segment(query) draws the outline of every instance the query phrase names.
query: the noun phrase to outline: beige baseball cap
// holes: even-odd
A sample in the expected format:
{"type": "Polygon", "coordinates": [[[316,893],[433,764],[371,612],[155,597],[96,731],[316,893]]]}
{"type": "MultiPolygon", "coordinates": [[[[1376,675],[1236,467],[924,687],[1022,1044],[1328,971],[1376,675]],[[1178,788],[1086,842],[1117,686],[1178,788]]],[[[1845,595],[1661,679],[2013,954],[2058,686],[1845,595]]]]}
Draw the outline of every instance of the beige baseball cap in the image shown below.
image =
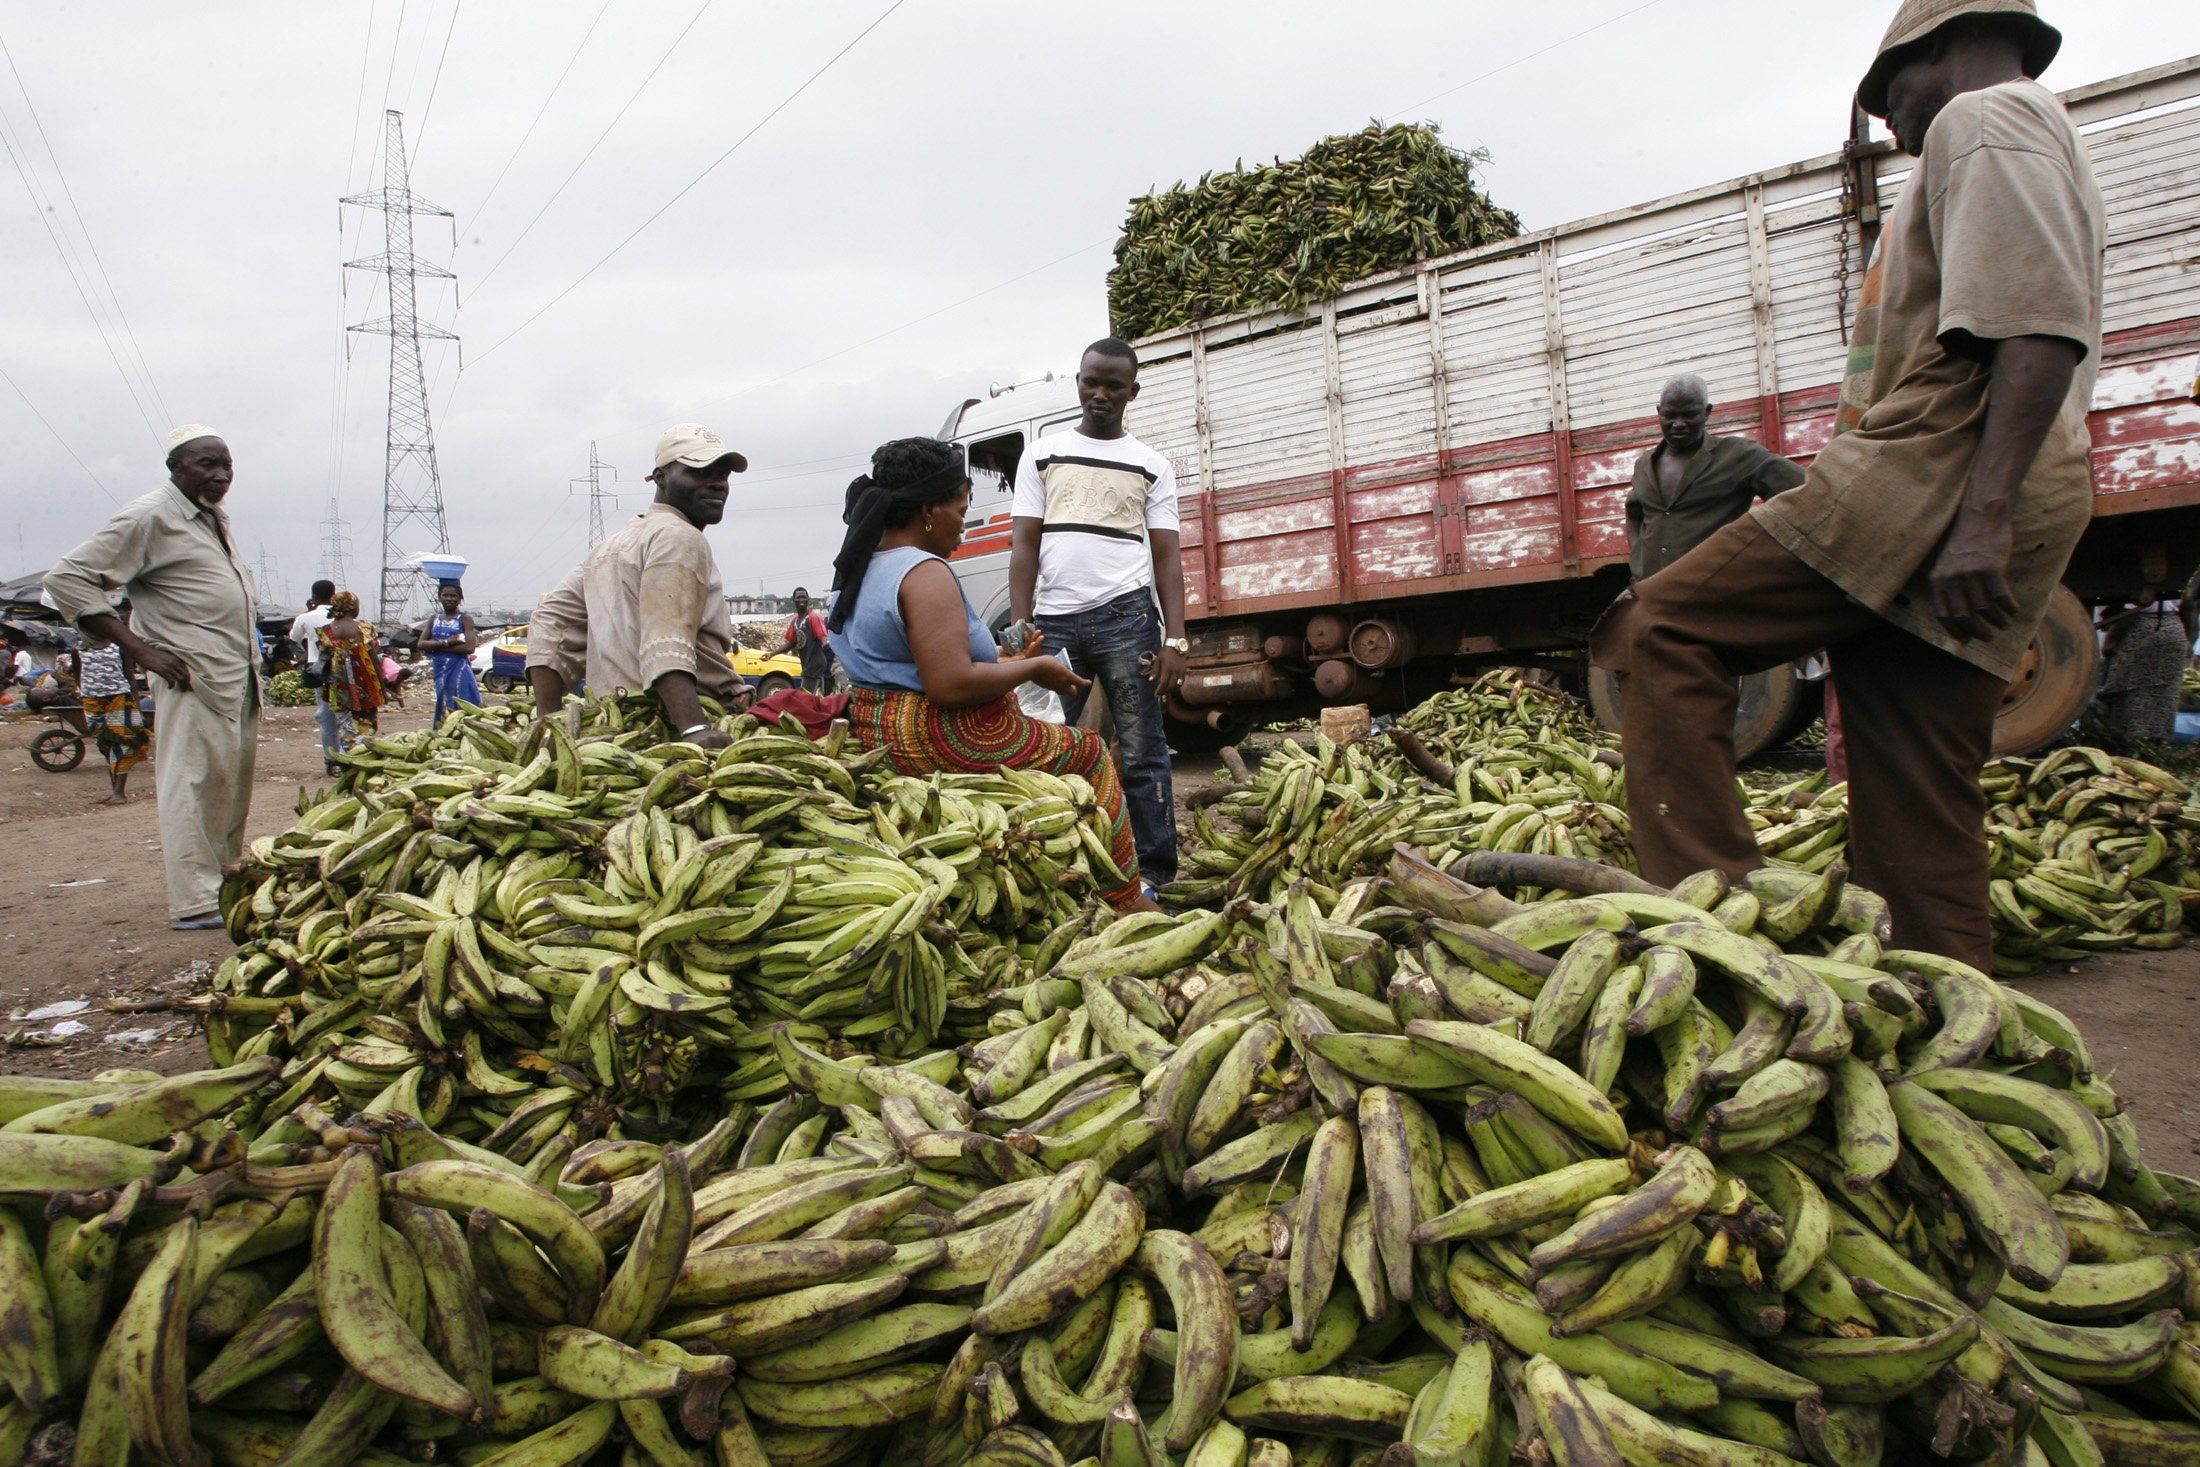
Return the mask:
{"type": "Polygon", "coordinates": [[[2059,54],[2063,34],[2039,16],[2036,0],[1906,0],[1899,10],[1857,94],[1860,105],[1874,117],[1887,116],[1887,89],[1906,51],[1959,17],[1977,15],[2002,17],[2021,34],[2025,50],[2024,65],[2027,75],[2037,79],[2059,54]]]}
{"type": "Polygon", "coordinates": [[[654,466],[660,469],[675,462],[694,468],[708,468],[729,460],[733,472],[745,472],[749,463],[744,455],[729,448],[715,431],[698,423],[681,423],[665,428],[657,441],[654,458],[654,466]]]}

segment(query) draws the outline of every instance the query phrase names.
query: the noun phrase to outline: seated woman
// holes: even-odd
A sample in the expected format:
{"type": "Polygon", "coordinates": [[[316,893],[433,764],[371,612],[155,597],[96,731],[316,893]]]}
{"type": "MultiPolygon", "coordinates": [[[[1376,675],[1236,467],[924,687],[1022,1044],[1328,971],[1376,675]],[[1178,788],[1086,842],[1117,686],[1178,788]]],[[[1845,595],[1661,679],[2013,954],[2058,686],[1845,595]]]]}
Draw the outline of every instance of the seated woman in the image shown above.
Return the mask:
{"type": "Polygon", "coordinates": [[[829,624],[832,646],[853,686],[848,710],[855,736],[866,747],[884,747],[893,766],[902,773],[977,772],[1013,766],[1082,777],[1091,783],[1110,824],[1110,854],[1129,880],[1103,896],[1120,911],[1148,910],[1118,774],[1102,741],[1092,733],[1031,719],[1016,704],[1015,689],[1032,682],[1067,697],[1090,686],[1057,658],[1044,654],[1037,637],[1018,658],[1003,659],[993,635],[971,609],[946,561],[962,540],[972,485],[956,448],[939,440],[916,438],[889,442],[874,452],[872,472],[850,485],[846,537],[835,565],[837,594],[829,624]]]}

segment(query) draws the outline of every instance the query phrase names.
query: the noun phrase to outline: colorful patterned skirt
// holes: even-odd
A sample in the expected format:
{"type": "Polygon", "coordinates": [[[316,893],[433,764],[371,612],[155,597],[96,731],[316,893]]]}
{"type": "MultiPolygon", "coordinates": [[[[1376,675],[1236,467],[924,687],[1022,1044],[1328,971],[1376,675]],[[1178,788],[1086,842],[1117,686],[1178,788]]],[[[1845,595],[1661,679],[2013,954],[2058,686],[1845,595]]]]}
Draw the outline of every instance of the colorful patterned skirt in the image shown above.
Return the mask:
{"type": "Polygon", "coordinates": [[[151,736],[135,697],[126,693],[107,697],[85,696],[80,700],[87,727],[94,736],[96,744],[111,773],[124,773],[145,761],[151,751],[151,736]]]}
{"type": "Polygon", "coordinates": [[[1010,697],[969,709],[947,710],[918,693],[857,688],[851,693],[848,714],[855,737],[866,748],[884,747],[894,768],[902,774],[973,773],[1008,767],[1083,777],[1092,785],[1110,827],[1110,853],[1119,869],[1133,874],[1128,884],[1102,895],[1118,908],[1136,899],[1141,891],[1137,850],[1126,814],[1120,777],[1102,739],[1086,731],[1029,718],[1010,697]]]}

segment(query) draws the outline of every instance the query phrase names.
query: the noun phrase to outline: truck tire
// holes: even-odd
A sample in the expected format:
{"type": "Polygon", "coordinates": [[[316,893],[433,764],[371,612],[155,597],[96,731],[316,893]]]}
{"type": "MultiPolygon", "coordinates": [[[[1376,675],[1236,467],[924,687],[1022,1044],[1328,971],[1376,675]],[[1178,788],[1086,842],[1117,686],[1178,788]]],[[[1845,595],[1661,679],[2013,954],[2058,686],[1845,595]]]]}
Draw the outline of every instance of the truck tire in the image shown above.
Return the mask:
{"type": "Polygon", "coordinates": [[[2022,667],[2007,689],[1996,725],[1993,752],[1997,758],[2034,753],[2064,736],[2090,705],[2098,688],[2102,666],[2100,643],[2087,607],[2066,587],[2057,587],[2022,667]]]}
{"type": "MultiPolygon", "coordinates": [[[[1741,679],[1734,735],[1737,760],[1748,760],[1788,738],[1808,691],[1791,666],[1785,665],[1741,679]]],[[[1620,697],[1616,675],[1604,668],[1593,668],[1589,680],[1590,704],[1600,724],[1609,731],[1619,732],[1620,697]]]]}

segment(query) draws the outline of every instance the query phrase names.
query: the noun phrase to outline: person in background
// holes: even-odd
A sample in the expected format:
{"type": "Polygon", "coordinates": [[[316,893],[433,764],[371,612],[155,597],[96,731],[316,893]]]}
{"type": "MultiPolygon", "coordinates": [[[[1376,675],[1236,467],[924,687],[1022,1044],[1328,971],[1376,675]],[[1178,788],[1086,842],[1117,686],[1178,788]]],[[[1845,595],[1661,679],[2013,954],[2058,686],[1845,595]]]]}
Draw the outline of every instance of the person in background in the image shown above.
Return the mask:
{"type": "Polygon", "coordinates": [[[1087,779],[1110,825],[1110,854],[1125,879],[1102,895],[1119,910],[1150,910],[1120,781],[1103,742],[1091,732],[1031,719],[1011,695],[1033,681],[1066,698],[1081,696],[1092,684],[1044,650],[1045,633],[1036,633],[1019,656],[1003,659],[994,637],[970,607],[947,562],[962,540],[972,486],[958,449],[936,439],[891,441],[874,452],[872,472],[850,484],[846,536],[836,562],[836,595],[830,625],[833,647],[853,685],[847,714],[855,737],[865,748],[884,748],[893,767],[904,775],[1028,768],[1087,779]]]}
{"type": "MultiPolygon", "coordinates": [[[[1082,415],[1075,426],[1040,438],[1020,462],[1014,488],[1010,575],[1011,618],[1034,621],[1078,673],[1101,683],[1113,721],[1129,812],[1146,881],[1156,887],[1175,880],[1179,866],[1172,777],[1163,706],[1182,678],[1187,653],[1176,482],[1170,461],[1124,430],[1124,415],[1139,393],[1138,358],[1130,345],[1111,337],[1094,343],[1083,355],[1076,379],[1082,415]]],[[[1087,700],[1083,691],[1064,699],[1067,722],[1079,723],[1087,700]]]]}
{"type": "Polygon", "coordinates": [[[1754,504],[1801,485],[1807,476],[1799,466],[1747,437],[1710,435],[1707,424],[1713,408],[1709,386],[1701,376],[1682,375],[1667,383],[1658,402],[1661,442],[1636,460],[1626,506],[1631,573],[1638,582],[1666,568],[1720,529],[1749,512],[1754,504]]]}
{"type": "Polygon", "coordinates": [[[329,606],[336,589],[332,580],[320,579],[312,583],[306,608],[293,622],[287,637],[299,648],[301,680],[314,691],[316,721],[327,770],[332,775],[338,771],[331,761],[340,748],[335,714],[329,705],[326,688],[326,670],[317,633],[333,619],[329,606]]]}
{"type": "Polygon", "coordinates": [[[746,471],[747,459],[701,424],[683,423],[667,428],[658,438],[650,480],[657,485],[653,506],[609,536],[538,603],[530,623],[527,668],[539,717],[549,717],[584,680],[591,693],[646,692],[656,700],[675,737],[708,748],[725,747],[731,739],[713,724],[702,700],[708,696],[729,712],[746,705],[751,689],[730,663],[731,629],[721,577],[704,530],[723,518],[731,474],[746,471]]]}
{"type": "Polygon", "coordinates": [[[404,695],[406,686],[415,671],[410,665],[400,662],[385,649],[380,658],[380,669],[384,690],[384,704],[404,711],[406,705],[404,695]]]}
{"type": "MultiPolygon", "coordinates": [[[[114,806],[128,803],[127,783],[130,771],[151,755],[152,736],[139,703],[134,666],[119,644],[87,632],[78,659],[82,717],[106,765],[110,783],[110,794],[94,805],[114,806]]],[[[122,607],[122,614],[126,621],[129,608],[122,607]]]]}
{"type": "Polygon", "coordinates": [[[76,653],[64,648],[55,653],[50,666],[36,668],[25,686],[24,699],[29,710],[50,714],[80,734],[89,733],[80,704],[79,687],[79,665],[76,653]]]}
{"type": "Polygon", "coordinates": [[[5,641],[8,653],[6,682],[28,688],[35,680],[39,669],[26,639],[12,629],[5,631],[5,641]]]}
{"type": "Polygon", "coordinates": [[[168,483],[124,507],[106,526],[60,560],[45,578],[45,590],[60,613],[89,635],[115,642],[151,679],[161,730],[155,749],[156,792],[172,929],[207,930],[221,928],[218,900],[223,868],[239,859],[250,805],[261,697],[257,677],[256,591],[250,572],[238,557],[222,503],[233,483],[234,461],[223,438],[202,424],[175,428],[167,438],[168,483]],[[117,600],[126,594],[134,609],[129,623],[120,616],[117,600]]]}
{"type": "Polygon", "coordinates": [[[421,623],[415,653],[430,655],[435,695],[434,724],[439,725],[446,713],[453,711],[462,703],[479,706],[482,700],[472,665],[477,636],[471,617],[461,609],[463,594],[458,580],[443,580],[438,585],[439,614],[421,623]]]}
{"type": "Polygon", "coordinates": [[[2105,736],[2118,747],[2171,742],[2185,673],[2192,664],[2196,617],[2188,604],[2156,587],[2147,587],[2138,603],[2110,618],[2105,625],[2105,651],[2109,660],[2100,691],[2105,736]]]}
{"type": "Polygon", "coordinates": [[[347,753],[361,742],[367,731],[377,731],[379,711],[384,702],[381,650],[375,626],[359,618],[359,598],[349,590],[335,593],[330,604],[331,620],[316,633],[326,671],[329,702],[338,724],[340,750],[347,753]]]}
{"type": "Polygon", "coordinates": [[[1985,797],[1979,783],[2001,702],[2092,513],[2089,412],[2101,345],[2106,209],[2083,143],[2057,97],[2036,81],[2062,42],[2031,0],[1906,0],[1857,92],[1864,111],[1888,119],[1900,148],[1920,160],[1887,222],[1863,286],[1836,432],[1800,487],[1758,506],[1620,600],[1591,639],[1596,662],[1621,674],[1623,738],[1640,874],[1663,886],[1706,868],[1739,878],[1764,864],[1735,787],[1733,678],[1829,648],[1849,760],[1853,879],[1890,900],[1897,944],[1992,969],[1985,797]]]}
{"type": "Polygon", "coordinates": [[[785,646],[794,652],[802,664],[802,687],[804,691],[821,696],[832,693],[834,683],[834,660],[826,618],[822,612],[813,607],[808,589],[797,586],[793,594],[794,614],[786,631],[785,646]]]}

